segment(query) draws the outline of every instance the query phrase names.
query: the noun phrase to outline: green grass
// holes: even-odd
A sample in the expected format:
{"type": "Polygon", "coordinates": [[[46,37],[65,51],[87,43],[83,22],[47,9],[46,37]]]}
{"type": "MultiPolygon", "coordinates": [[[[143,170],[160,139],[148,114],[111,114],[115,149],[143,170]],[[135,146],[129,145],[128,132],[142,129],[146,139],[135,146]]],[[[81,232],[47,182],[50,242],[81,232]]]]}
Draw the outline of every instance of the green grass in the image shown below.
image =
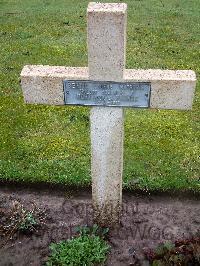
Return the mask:
{"type": "MultiPolygon", "coordinates": [[[[89,108],[79,107],[61,107],[24,105],[19,80],[21,69],[26,64],[39,64],[77,66],[87,66],[86,29],[86,13],[87,1],[67,0],[50,1],[28,0],[8,0],[0,2],[0,23],[1,27],[0,44],[0,65],[1,69],[0,78],[0,179],[34,182],[43,181],[76,185],[91,185],[90,168],[89,108]]],[[[151,190],[184,189],[200,190],[200,83],[198,82],[192,111],[146,110],[139,110],[127,109],[125,119],[124,183],[124,187],[134,187],[151,190]]],[[[200,0],[144,0],[139,1],[129,0],[128,5],[127,54],[126,68],[194,69],[198,77],[200,73],[200,35],[199,31],[200,23],[199,11],[200,7],[200,0]]]]}

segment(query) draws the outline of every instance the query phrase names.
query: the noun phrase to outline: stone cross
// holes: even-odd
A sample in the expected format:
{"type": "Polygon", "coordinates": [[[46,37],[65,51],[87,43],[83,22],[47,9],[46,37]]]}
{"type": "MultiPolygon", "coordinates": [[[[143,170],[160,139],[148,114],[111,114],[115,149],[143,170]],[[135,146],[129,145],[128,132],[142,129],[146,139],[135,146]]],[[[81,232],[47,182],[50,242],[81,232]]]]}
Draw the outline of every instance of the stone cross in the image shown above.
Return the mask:
{"type": "MultiPolygon", "coordinates": [[[[31,65],[24,66],[21,75],[21,82],[24,98],[26,103],[57,105],[62,105],[66,104],[64,92],[63,88],[64,84],[64,80],[76,81],[81,80],[86,80],[100,82],[108,81],[112,82],[139,83],[146,82],[150,84],[151,88],[151,95],[149,101],[149,108],[173,109],[191,109],[195,87],[196,77],[194,72],[190,70],[182,70],[178,71],[168,70],[145,70],[125,69],[126,31],[126,17],[127,5],[123,3],[117,4],[113,3],[109,4],[93,3],[89,3],[87,11],[88,56],[88,67],[75,67],[53,66],[31,65]]],[[[124,131],[123,122],[124,118],[123,113],[123,107],[116,107],[104,106],[96,106],[91,108],[90,120],[91,124],[91,154],[92,196],[93,200],[94,218],[98,224],[106,226],[113,226],[119,222],[122,199],[122,182],[123,160],[123,135],[124,131]]]]}

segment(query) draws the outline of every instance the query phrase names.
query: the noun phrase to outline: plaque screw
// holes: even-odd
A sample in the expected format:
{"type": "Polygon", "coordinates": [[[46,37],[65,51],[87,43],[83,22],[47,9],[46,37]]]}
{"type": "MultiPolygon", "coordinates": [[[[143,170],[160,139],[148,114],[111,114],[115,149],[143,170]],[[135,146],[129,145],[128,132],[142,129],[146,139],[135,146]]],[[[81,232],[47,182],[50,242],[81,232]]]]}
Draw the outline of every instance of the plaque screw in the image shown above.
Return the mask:
{"type": "Polygon", "coordinates": [[[148,93],[146,93],[145,96],[148,97],[148,93]]]}

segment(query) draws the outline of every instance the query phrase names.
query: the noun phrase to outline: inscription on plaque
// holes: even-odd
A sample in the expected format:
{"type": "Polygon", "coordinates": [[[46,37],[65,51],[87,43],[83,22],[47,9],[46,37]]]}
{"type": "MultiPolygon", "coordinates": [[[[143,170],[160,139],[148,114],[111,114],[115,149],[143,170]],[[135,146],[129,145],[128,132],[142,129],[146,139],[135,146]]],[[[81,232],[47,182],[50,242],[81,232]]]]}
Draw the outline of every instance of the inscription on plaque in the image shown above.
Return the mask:
{"type": "Polygon", "coordinates": [[[151,88],[150,83],[146,82],[115,82],[105,81],[71,80],[64,80],[64,100],[66,105],[73,105],[96,106],[105,106],[128,107],[136,107],[145,108],[149,107],[151,88]]]}

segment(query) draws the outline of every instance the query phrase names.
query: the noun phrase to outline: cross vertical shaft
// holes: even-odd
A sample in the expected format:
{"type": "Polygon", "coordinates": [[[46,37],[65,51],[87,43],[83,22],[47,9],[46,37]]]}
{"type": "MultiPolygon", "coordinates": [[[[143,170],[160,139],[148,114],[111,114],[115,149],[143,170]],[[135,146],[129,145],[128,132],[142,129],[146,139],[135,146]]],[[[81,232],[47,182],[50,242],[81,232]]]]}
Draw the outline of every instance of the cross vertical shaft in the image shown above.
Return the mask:
{"type": "MultiPolygon", "coordinates": [[[[90,114],[91,128],[91,151],[92,155],[91,160],[92,186],[94,216],[94,220],[99,224],[106,226],[113,226],[118,223],[121,209],[122,197],[122,183],[123,161],[123,109],[115,107],[93,107],[90,114]]],[[[126,28],[126,4],[108,4],[90,3],[88,7],[88,53],[89,75],[89,79],[93,80],[110,81],[122,81],[125,67],[126,28]]]]}

